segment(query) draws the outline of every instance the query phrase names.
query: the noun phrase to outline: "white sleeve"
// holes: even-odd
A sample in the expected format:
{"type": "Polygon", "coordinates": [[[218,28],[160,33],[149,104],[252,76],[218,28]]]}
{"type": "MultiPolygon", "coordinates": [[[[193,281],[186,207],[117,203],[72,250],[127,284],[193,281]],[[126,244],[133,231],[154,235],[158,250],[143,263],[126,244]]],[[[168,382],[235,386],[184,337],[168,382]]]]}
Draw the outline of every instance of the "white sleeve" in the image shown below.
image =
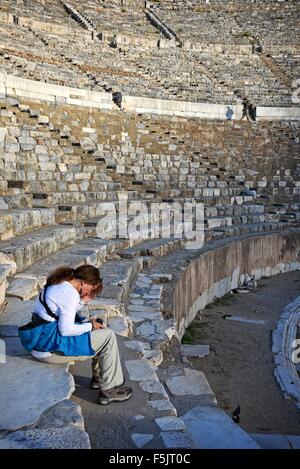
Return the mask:
{"type": "Polygon", "coordinates": [[[78,305],[78,301],[75,295],[71,297],[68,295],[64,295],[66,296],[61,297],[57,303],[60,309],[59,316],[58,327],[59,331],[62,336],[77,336],[82,334],[86,332],[90,332],[92,329],[92,325],[90,322],[83,324],[74,324],[76,312],[78,305]]]}

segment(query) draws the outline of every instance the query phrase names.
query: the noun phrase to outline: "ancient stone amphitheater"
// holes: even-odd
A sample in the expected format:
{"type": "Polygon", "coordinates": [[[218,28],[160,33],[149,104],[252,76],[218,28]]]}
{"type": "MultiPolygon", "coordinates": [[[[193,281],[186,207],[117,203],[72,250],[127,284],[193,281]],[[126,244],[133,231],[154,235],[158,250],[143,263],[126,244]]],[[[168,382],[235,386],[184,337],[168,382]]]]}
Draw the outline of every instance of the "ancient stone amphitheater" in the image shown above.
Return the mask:
{"type": "MultiPolygon", "coordinates": [[[[218,442],[205,443],[205,430],[215,423],[219,429],[218,441],[226,448],[258,448],[258,444],[220,409],[204,374],[194,370],[186,359],[168,376],[159,369],[172,344],[181,338],[198,311],[217,298],[260,278],[300,268],[300,163],[299,140],[300,116],[300,80],[299,1],[274,0],[178,0],[152,1],[111,0],[2,0],[0,4],[0,407],[0,448],[90,448],[79,404],[70,398],[76,387],[68,365],[44,365],[27,354],[18,341],[17,327],[30,319],[34,300],[49,271],[57,266],[90,263],[100,267],[105,286],[101,298],[93,301],[86,314],[102,316],[121,336],[129,355],[122,355],[127,378],[139,388],[137,404],[131,414],[138,421],[144,413],[153,423],[152,432],[132,431],[132,447],[191,448],[217,447],[218,442]],[[204,244],[196,249],[186,249],[187,239],[159,235],[163,214],[147,215],[153,204],[204,204],[204,244]],[[139,230],[118,236],[113,229],[114,218],[123,203],[146,208],[139,218],[139,230]],[[172,398],[180,393],[195,397],[189,413],[179,418],[172,398]],[[256,109],[256,120],[241,120],[241,96],[246,96],[256,109]],[[106,223],[106,236],[98,232],[102,221],[106,223]],[[165,302],[166,287],[173,300],[165,302]],[[194,424],[203,421],[204,429],[194,424]]],[[[287,310],[274,334],[275,373],[283,393],[299,407],[300,399],[299,375],[291,357],[291,343],[299,334],[299,303],[287,310]]],[[[119,228],[127,221],[119,217],[119,228]]],[[[128,220],[137,220],[133,211],[128,220]]]]}

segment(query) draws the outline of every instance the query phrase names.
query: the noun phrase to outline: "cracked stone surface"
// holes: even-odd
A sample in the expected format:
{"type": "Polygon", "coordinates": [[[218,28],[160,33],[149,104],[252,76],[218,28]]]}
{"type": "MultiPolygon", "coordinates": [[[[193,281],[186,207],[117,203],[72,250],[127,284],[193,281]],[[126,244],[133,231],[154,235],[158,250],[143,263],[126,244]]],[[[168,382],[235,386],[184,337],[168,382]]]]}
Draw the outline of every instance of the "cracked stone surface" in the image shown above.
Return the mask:
{"type": "Polygon", "coordinates": [[[177,412],[176,409],[170,401],[166,400],[153,400],[148,403],[156,410],[162,412],[169,412],[170,415],[177,416],[177,412]]]}
{"type": "Polygon", "coordinates": [[[28,300],[34,296],[38,294],[37,285],[38,287],[38,279],[35,277],[27,277],[15,276],[13,280],[11,281],[8,289],[6,293],[8,296],[15,297],[19,298],[23,300],[28,300]]]}
{"type": "Polygon", "coordinates": [[[0,393],[1,408],[0,423],[0,430],[15,430],[33,424],[45,410],[63,400],[70,398],[75,389],[74,380],[71,374],[67,372],[67,365],[49,365],[39,362],[31,357],[12,357],[8,356],[5,364],[1,364],[0,369],[0,380],[1,384],[0,393]],[[24,395],[24,382],[26,382],[26,395],[24,395]],[[23,411],[26,406],[26,412],[23,411]]]}
{"type": "Polygon", "coordinates": [[[0,336],[7,337],[18,337],[18,327],[25,324],[31,320],[32,314],[33,309],[35,301],[23,301],[15,299],[8,299],[8,303],[3,314],[0,319],[0,336]]]}
{"type": "Polygon", "coordinates": [[[140,385],[143,390],[144,391],[150,394],[157,394],[162,396],[166,398],[164,399],[169,399],[168,395],[163,385],[157,380],[150,380],[148,381],[144,381],[140,383],[140,385]]]}
{"type": "Polygon", "coordinates": [[[160,417],[155,419],[155,421],[162,431],[178,431],[183,430],[185,429],[185,425],[184,421],[179,418],[171,416],[168,416],[164,417],[160,417]]]}
{"type": "Polygon", "coordinates": [[[184,368],[184,375],[180,376],[175,376],[166,380],[166,384],[171,393],[176,396],[193,395],[195,396],[208,395],[214,398],[215,402],[216,402],[213,392],[209,385],[208,381],[203,373],[192,369],[184,368]]]}
{"type": "Polygon", "coordinates": [[[90,444],[88,434],[77,428],[72,426],[70,427],[40,429],[30,429],[22,431],[17,431],[12,433],[0,440],[0,449],[69,449],[90,449],[90,444]]]}
{"type": "Polygon", "coordinates": [[[140,338],[144,338],[146,340],[151,341],[155,341],[166,340],[167,336],[166,331],[173,328],[174,322],[173,320],[158,320],[154,321],[148,321],[144,323],[136,328],[136,336],[140,338]]]}
{"type": "Polygon", "coordinates": [[[133,360],[125,361],[125,365],[128,371],[130,379],[134,381],[141,381],[154,380],[157,378],[155,372],[151,366],[145,360],[141,359],[142,360],[133,360]]]}
{"type": "Polygon", "coordinates": [[[160,433],[160,435],[166,448],[186,448],[197,449],[198,447],[189,432],[167,431],[165,432],[166,431],[160,433]]]}
{"type": "Polygon", "coordinates": [[[78,428],[84,431],[84,422],[80,406],[71,400],[65,399],[47,410],[42,414],[35,426],[36,429],[46,429],[50,427],[60,427],[73,426],[78,428]]]}
{"type": "Polygon", "coordinates": [[[141,448],[151,441],[153,439],[153,435],[151,434],[145,434],[135,433],[131,435],[131,436],[137,448],[141,448]]]}
{"type": "Polygon", "coordinates": [[[214,406],[197,406],[192,409],[181,417],[192,436],[199,448],[204,449],[260,449],[259,445],[244,431],[237,425],[233,421],[225,412],[214,406]]]}
{"type": "Polygon", "coordinates": [[[111,318],[108,320],[108,324],[111,329],[116,333],[120,335],[128,337],[130,331],[128,323],[125,318],[119,317],[115,318],[111,318]]]}
{"type": "Polygon", "coordinates": [[[150,350],[151,348],[150,344],[147,342],[143,342],[136,340],[132,340],[130,341],[125,343],[125,346],[131,349],[135,350],[139,352],[144,352],[144,350],[150,350]]]}

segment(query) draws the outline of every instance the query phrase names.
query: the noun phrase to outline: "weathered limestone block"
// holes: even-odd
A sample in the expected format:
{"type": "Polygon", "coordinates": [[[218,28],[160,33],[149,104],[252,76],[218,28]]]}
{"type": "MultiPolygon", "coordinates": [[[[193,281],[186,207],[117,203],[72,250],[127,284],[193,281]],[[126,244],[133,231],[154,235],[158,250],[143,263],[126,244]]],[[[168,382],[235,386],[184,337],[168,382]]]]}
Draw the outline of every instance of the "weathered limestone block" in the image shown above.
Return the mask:
{"type": "Polygon", "coordinates": [[[5,299],[6,290],[7,284],[7,276],[10,274],[11,270],[11,266],[9,265],[4,264],[0,264],[0,305],[2,305],[5,299]]]}
{"type": "Polygon", "coordinates": [[[14,275],[15,274],[17,270],[17,266],[16,263],[10,256],[0,252],[0,265],[3,265],[10,266],[10,275],[14,275]]]}
{"type": "Polygon", "coordinates": [[[57,427],[42,429],[30,429],[21,431],[13,432],[4,438],[0,440],[0,448],[5,449],[91,449],[89,438],[87,433],[73,426],[68,426],[55,428],[57,427]]]}
{"type": "Polygon", "coordinates": [[[184,375],[175,376],[170,378],[166,380],[166,384],[171,393],[178,396],[191,395],[207,397],[211,399],[212,403],[217,403],[214,395],[212,390],[209,385],[205,376],[202,372],[186,368],[184,368],[184,375]]]}
{"type": "Polygon", "coordinates": [[[33,358],[15,357],[7,357],[6,363],[1,365],[0,370],[0,379],[1,383],[0,396],[1,403],[0,430],[15,430],[33,424],[40,416],[43,412],[60,401],[69,398],[75,389],[73,377],[68,373],[66,365],[60,366],[47,365],[44,363],[40,363],[33,358]],[[23,411],[26,406],[26,412],[23,411]]]}
{"type": "Polygon", "coordinates": [[[181,431],[185,429],[185,425],[184,421],[176,417],[168,416],[164,417],[160,417],[155,419],[155,421],[162,431],[181,431]]]}
{"type": "Polygon", "coordinates": [[[154,409],[158,411],[165,416],[177,416],[177,410],[169,400],[163,399],[165,400],[153,400],[149,401],[149,405],[154,409]]]}
{"type": "Polygon", "coordinates": [[[184,421],[184,422],[188,431],[189,431],[199,448],[208,449],[260,449],[259,445],[244,431],[239,426],[235,424],[229,416],[223,411],[214,406],[199,406],[192,409],[180,418],[184,421]]]}
{"type": "Polygon", "coordinates": [[[157,378],[156,374],[153,368],[146,362],[148,361],[141,359],[143,360],[133,360],[125,361],[125,365],[127,369],[129,374],[129,378],[134,381],[143,381],[156,380],[157,378]]]}
{"type": "Polygon", "coordinates": [[[38,294],[39,280],[37,277],[26,275],[19,274],[19,275],[14,276],[13,280],[11,281],[7,290],[7,296],[15,297],[25,301],[30,299],[38,294]]]}
{"type": "Polygon", "coordinates": [[[60,428],[70,426],[76,427],[84,431],[84,420],[82,414],[81,408],[78,404],[71,400],[66,399],[51,407],[41,414],[41,416],[38,421],[34,426],[34,428],[39,429],[45,429],[49,428],[54,427],[60,428]]]}
{"type": "Polygon", "coordinates": [[[0,127],[0,149],[3,149],[4,147],[5,138],[8,132],[7,133],[7,128],[5,127],[0,127]]]}
{"type": "Polygon", "coordinates": [[[108,321],[108,325],[113,331],[122,336],[128,337],[130,333],[131,327],[131,321],[128,319],[123,318],[125,317],[118,317],[116,318],[110,318],[108,321]]]}
{"type": "Polygon", "coordinates": [[[97,298],[95,299],[90,301],[89,306],[89,310],[91,311],[98,310],[102,310],[106,312],[107,316],[112,318],[117,316],[121,317],[125,315],[124,304],[112,298],[97,298]]]}

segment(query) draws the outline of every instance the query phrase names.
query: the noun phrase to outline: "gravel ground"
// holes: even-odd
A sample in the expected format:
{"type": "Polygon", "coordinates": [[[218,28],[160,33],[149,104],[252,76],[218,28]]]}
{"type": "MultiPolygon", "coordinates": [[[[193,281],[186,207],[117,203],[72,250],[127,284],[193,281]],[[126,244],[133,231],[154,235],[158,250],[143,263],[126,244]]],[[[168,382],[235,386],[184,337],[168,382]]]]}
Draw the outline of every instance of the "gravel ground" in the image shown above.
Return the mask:
{"type": "MultiPolygon", "coordinates": [[[[271,336],[274,329],[284,307],[300,295],[300,272],[291,272],[274,277],[260,280],[256,289],[247,294],[234,294],[218,301],[198,314],[188,330],[188,344],[208,344],[210,348],[210,354],[202,359],[189,359],[192,367],[204,373],[218,401],[218,406],[222,409],[231,417],[234,410],[240,405],[240,427],[250,433],[279,433],[293,435],[300,435],[300,412],[294,403],[285,399],[274,375],[274,367],[273,356],[271,349],[271,336]],[[225,315],[237,315],[248,319],[265,320],[265,325],[245,323],[224,319],[225,315]]],[[[182,415],[197,403],[197,399],[191,397],[177,398],[172,396],[171,399],[178,412],[178,416],[182,415]]],[[[174,345],[172,356],[170,354],[161,366],[160,378],[175,366],[182,366],[177,348],[174,345]]]]}

